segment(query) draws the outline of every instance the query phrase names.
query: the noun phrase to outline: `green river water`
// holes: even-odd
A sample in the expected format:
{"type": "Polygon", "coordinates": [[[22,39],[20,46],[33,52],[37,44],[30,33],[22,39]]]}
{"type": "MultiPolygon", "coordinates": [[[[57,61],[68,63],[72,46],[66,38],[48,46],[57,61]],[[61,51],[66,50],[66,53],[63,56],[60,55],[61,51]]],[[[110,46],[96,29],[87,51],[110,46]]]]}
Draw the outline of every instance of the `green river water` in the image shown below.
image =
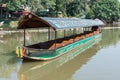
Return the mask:
{"type": "MultiPolygon", "coordinates": [[[[75,57],[71,54],[75,51],[71,51],[71,52],[56,59],[48,61],[29,61],[27,60],[23,61],[22,59],[18,59],[16,56],[15,52],[16,46],[22,43],[23,43],[23,33],[21,32],[15,33],[1,34],[0,37],[0,80],[120,80],[119,72],[120,72],[120,48],[120,29],[109,29],[105,30],[102,30],[102,40],[98,43],[88,49],[77,56],[75,57]]],[[[27,35],[26,39],[27,43],[25,44],[30,44],[44,41],[48,39],[46,36],[48,34],[44,32],[41,33],[37,32],[29,32],[25,34],[27,35]]],[[[62,31],[60,34],[57,35],[61,36],[62,35],[62,31]]],[[[54,38],[51,33],[51,39],[54,38]]]]}

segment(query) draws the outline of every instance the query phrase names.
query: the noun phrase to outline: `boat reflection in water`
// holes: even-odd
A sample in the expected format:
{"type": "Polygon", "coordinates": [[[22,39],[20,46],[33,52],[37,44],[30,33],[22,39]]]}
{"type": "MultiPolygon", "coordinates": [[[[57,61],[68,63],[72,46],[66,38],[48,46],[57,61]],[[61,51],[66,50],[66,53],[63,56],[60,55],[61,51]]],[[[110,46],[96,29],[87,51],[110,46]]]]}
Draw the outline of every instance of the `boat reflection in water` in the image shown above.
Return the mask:
{"type": "Polygon", "coordinates": [[[58,58],[52,60],[46,61],[30,61],[32,60],[28,61],[28,60],[23,61],[23,65],[22,63],[20,70],[18,74],[18,79],[21,80],[51,80],[49,79],[54,80],[68,80],[68,79],[70,80],[72,75],[74,74],[76,70],[77,70],[89,60],[92,56],[96,54],[96,52],[100,49],[99,44],[99,40],[100,42],[101,38],[94,40],[88,43],[83,45],[82,48],[79,47],[73,50],[68,52],[70,54],[66,54],[58,58]],[[89,47],[94,46],[91,48],[89,47]]]}

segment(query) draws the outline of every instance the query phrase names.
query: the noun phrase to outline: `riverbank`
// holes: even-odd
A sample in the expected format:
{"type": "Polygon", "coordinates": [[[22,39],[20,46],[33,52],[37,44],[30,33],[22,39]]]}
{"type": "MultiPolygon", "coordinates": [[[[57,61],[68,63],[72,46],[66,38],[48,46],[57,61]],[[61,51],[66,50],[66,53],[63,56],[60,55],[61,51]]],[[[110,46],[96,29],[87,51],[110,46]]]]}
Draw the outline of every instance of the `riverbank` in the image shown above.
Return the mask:
{"type": "MultiPolygon", "coordinates": [[[[0,30],[0,34],[3,34],[14,33],[24,32],[24,30],[2,30],[1,32],[0,30]]],[[[36,29],[38,30],[28,30],[25,32],[47,32],[49,30],[47,29],[38,29],[40,30],[36,29]]]]}
{"type": "Polygon", "coordinates": [[[101,29],[120,29],[120,27],[101,27],[101,29]]]}
{"type": "MultiPolygon", "coordinates": [[[[23,30],[2,30],[1,32],[0,30],[0,34],[5,34],[12,33],[16,33],[23,32],[23,30]]],[[[47,29],[39,29],[35,30],[36,29],[32,30],[27,30],[27,32],[47,32],[49,30],[47,29]]],[[[120,27],[102,27],[99,29],[120,29],[120,27]]]]}

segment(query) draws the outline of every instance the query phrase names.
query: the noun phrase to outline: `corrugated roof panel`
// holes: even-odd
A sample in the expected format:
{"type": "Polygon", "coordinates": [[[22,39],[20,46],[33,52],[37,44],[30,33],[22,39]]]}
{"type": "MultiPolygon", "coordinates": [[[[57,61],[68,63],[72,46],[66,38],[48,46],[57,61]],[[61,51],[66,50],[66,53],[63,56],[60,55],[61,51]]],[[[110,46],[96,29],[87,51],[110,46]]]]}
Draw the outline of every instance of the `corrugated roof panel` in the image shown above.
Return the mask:
{"type": "Polygon", "coordinates": [[[43,19],[46,21],[57,30],[61,29],[74,28],[86,27],[95,26],[104,25],[104,23],[100,20],[96,19],[98,20],[86,19],[72,18],[43,18],[42,16],[42,20],[43,19]]]}
{"type": "Polygon", "coordinates": [[[26,15],[20,20],[17,28],[19,29],[34,28],[46,27],[50,27],[54,29],[55,30],[65,29],[76,28],[86,27],[99,26],[104,25],[104,24],[101,20],[97,19],[96,20],[88,19],[73,18],[52,18],[48,17],[50,18],[46,17],[40,17],[35,15],[31,13],[27,14],[29,15],[26,15]]]}

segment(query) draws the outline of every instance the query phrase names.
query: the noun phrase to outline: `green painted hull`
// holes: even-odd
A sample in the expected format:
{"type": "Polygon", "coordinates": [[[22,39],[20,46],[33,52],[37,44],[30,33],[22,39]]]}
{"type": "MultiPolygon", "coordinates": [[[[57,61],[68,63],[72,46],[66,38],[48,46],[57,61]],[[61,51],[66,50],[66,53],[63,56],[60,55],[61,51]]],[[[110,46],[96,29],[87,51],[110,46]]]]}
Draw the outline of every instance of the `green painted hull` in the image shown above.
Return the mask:
{"type": "Polygon", "coordinates": [[[76,49],[74,48],[78,48],[78,50],[72,55],[76,55],[77,57],[78,53],[82,52],[87,49],[93,45],[97,42],[101,40],[102,33],[99,33],[101,34],[94,35],[84,39],[78,41],[68,45],[55,50],[49,52],[49,51],[44,53],[44,51],[42,54],[27,56],[27,55],[23,57],[25,58],[39,60],[48,60],[56,58],[64,54],[69,53],[69,51],[76,49]]]}

